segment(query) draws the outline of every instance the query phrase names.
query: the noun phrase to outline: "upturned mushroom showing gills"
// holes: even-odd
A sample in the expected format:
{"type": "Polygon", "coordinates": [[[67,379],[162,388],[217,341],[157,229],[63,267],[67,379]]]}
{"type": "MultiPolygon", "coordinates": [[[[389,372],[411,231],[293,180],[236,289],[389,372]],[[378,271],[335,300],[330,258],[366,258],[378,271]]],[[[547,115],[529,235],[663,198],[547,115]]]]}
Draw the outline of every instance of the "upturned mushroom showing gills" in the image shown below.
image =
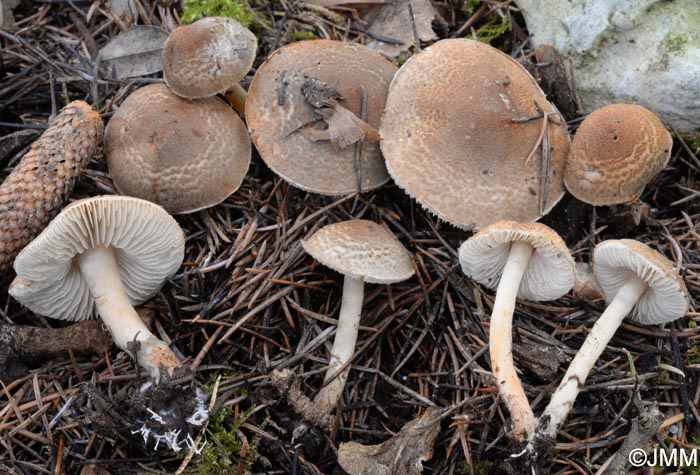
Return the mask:
{"type": "Polygon", "coordinates": [[[275,51],[258,69],[249,88],[246,106],[246,117],[253,141],[261,157],[272,170],[293,185],[307,191],[329,195],[341,195],[375,189],[387,182],[389,178],[379,147],[377,130],[384,108],[390,82],[397,68],[379,53],[363,45],[327,40],[314,40],[291,43],[275,51]]]}
{"type": "Polygon", "coordinates": [[[594,254],[594,274],[609,304],[592,328],[588,336],[572,361],[559,386],[552,396],[550,402],[538,420],[535,447],[538,440],[555,437],[559,428],[565,420],[589,373],[625,317],[637,323],[651,325],[668,322],[681,318],[686,314],[689,303],[687,290],[683,281],[671,262],[649,247],[637,241],[624,239],[604,241],[595,247],[594,254]]]}
{"type": "Polygon", "coordinates": [[[341,398],[350,367],[337,374],[338,370],[349,363],[354,352],[358,333],[363,300],[364,282],[388,284],[406,280],[415,274],[410,255],[394,235],[381,225],[365,220],[352,220],[329,225],[319,230],[301,244],[307,253],[326,266],[343,274],[344,278],[342,301],[335,338],[332,346],[329,366],[325,378],[326,383],[313,400],[322,412],[331,412],[341,398]]]}
{"type": "Polygon", "coordinates": [[[225,17],[205,17],[191,24],[178,27],[168,36],[163,51],[163,72],[165,82],[175,94],[186,99],[209,97],[224,92],[238,83],[251,70],[257,47],[257,40],[254,34],[235,20],[225,17]]]}
{"type": "Polygon", "coordinates": [[[37,139],[12,172],[0,185],[0,272],[9,268],[18,252],[38,234],[58,212],[70,195],[82,169],[95,154],[102,139],[104,127],[100,115],[83,101],[73,101],[61,111],[47,130],[37,139]]]}
{"type": "Polygon", "coordinates": [[[648,182],[664,168],[671,154],[672,138],[656,115],[642,106],[630,104],[615,104],[605,106],[591,113],[581,124],[574,138],[565,169],[564,181],[569,192],[581,201],[597,206],[626,203],[635,200],[648,182]]]}
{"type": "Polygon", "coordinates": [[[389,172],[396,183],[430,212],[458,227],[478,229],[500,220],[535,221],[548,212],[564,195],[563,177],[564,163],[569,150],[569,140],[565,124],[555,108],[547,100],[537,83],[521,65],[504,53],[481,42],[463,39],[446,39],[438,42],[411,57],[396,74],[391,84],[380,129],[382,138],[381,147],[389,172]]]}
{"type": "Polygon", "coordinates": [[[524,442],[534,433],[535,425],[534,415],[514,366],[512,351],[512,320],[517,297],[533,301],[552,300],[561,297],[574,286],[575,264],[564,242],[556,232],[544,225],[537,223],[522,224],[509,221],[501,221],[485,228],[463,243],[459,250],[460,263],[465,274],[488,288],[497,288],[489,330],[489,343],[491,364],[494,378],[504,401],[510,412],[512,423],[512,437],[518,442],[524,442]]]}
{"type": "Polygon", "coordinates": [[[141,199],[117,196],[100,196],[77,201],[65,208],[18,256],[14,264],[17,275],[8,292],[16,299],[35,313],[60,320],[80,321],[97,313],[110,331],[117,346],[135,357],[140,365],[158,382],[162,372],[171,375],[180,364],[172,350],[147,329],[132,306],[150,299],[161,288],[166,278],[180,268],[184,255],[184,234],[176,221],[159,206],[141,199]]]}
{"type": "Polygon", "coordinates": [[[245,125],[235,112],[217,97],[193,100],[186,100],[175,95],[164,84],[153,84],[136,90],[122,104],[110,120],[105,132],[105,146],[110,174],[119,193],[148,200],[160,205],[172,214],[189,213],[213,206],[223,201],[240,187],[247,172],[251,156],[251,143],[245,125]]]}

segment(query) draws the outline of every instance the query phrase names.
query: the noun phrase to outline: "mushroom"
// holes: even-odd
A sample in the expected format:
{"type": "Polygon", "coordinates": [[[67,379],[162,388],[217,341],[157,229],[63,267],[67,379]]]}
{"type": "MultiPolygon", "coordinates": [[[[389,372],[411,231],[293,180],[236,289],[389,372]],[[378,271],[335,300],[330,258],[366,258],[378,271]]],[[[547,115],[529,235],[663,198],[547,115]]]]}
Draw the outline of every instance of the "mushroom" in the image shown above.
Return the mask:
{"type": "Polygon", "coordinates": [[[504,53],[481,42],[462,39],[441,40],[411,57],[402,67],[392,81],[380,130],[382,138],[381,147],[389,172],[396,183],[428,210],[442,219],[462,228],[481,228],[499,220],[535,221],[548,212],[564,194],[563,178],[564,163],[569,150],[569,141],[566,125],[534,80],[521,65],[504,53]],[[542,148],[549,148],[547,160],[542,155],[542,148]]]}
{"type": "Polygon", "coordinates": [[[117,346],[133,355],[155,380],[159,380],[162,371],[171,375],[180,364],[172,350],[148,330],[132,307],[149,299],[160,289],[166,278],[180,268],[184,255],[184,234],[176,221],[159,206],[141,199],[117,196],[98,196],[77,201],[67,207],[30,243],[18,255],[14,265],[17,275],[9,289],[9,294],[35,313],[60,320],[79,321],[89,318],[94,312],[98,314],[111,333],[117,346]]]}
{"type": "Polygon", "coordinates": [[[31,147],[8,177],[0,184],[0,273],[9,268],[18,252],[38,234],[59,211],[71,193],[82,169],[94,155],[102,139],[104,127],[100,115],[83,101],[74,101],[61,110],[51,125],[31,147]]]}
{"type": "Polygon", "coordinates": [[[409,253],[392,233],[378,224],[365,220],[353,220],[328,225],[314,233],[311,237],[301,243],[304,250],[324,265],[343,274],[344,278],[342,301],[335,338],[332,346],[329,367],[326,373],[324,386],[315,397],[314,401],[322,412],[331,412],[341,398],[350,367],[337,374],[339,369],[349,363],[354,353],[359,327],[363,298],[364,282],[386,284],[399,282],[409,278],[415,273],[409,253]]]}
{"type": "Polygon", "coordinates": [[[153,84],[137,90],[128,97],[109,121],[105,134],[105,146],[110,174],[119,193],[148,200],[160,205],[173,214],[194,212],[220,203],[239,188],[247,172],[251,155],[251,142],[243,122],[223,101],[215,97],[189,101],[176,96],[164,84],[153,84]]]}
{"type": "Polygon", "coordinates": [[[672,145],[672,137],[655,114],[642,106],[630,104],[611,104],[592,112],[581,124],[574,138],[567,162],[564,177],[565,184],[570,193],[580,200],[596,206],[626,203],[637,198],[645,186],[666,164],[670,156],[672,145]]]}
{"type": "Polygon", "coordinates": [[[163,73],[165,82],[176,95],[188,99],[209,97],[226,91],[235,86],[251,69],[257,49],[257,40],[254,34],[235,20],[225,17],[205,17],[191,24],[178,27],[169,36],[165,43],[163,51],[163,73]]]}
{"type": "Polygon", "coordinates": [[[246,106],[246,117],[253,141],[263,160],[276,173],[293,185],[304,190],[327,195],[340,195],[377,188],[389,180],[376,137],[376,132],[384,107],[389,85],[396,70],[394,65],[377,52],[363,45],[327,40],[312,40],[289,44],[275,51],[258,69],[249,88],[246,106]]]}
{"type": "Polygon", "coordinates": [[[574,293],[578,296],[590,300],[597,300],[603,297],[602,291],[596,280],[592,270],[592,266],[588,263],[582,262],[576,262],[575,266],[576,276],[575,274],[574,293]]]}
{"type": "Polygon", "coordinates": [[[605,241],[597,245],[594,251],[594,274],[609,304],[597,321],[571,363],[559,386],[538,421],[534,445],[540,440],[554,437],[567,416],[590,371],[623,320],[627,315],[633,321],[647,326],[673,321],[684,316],[689,305],[687,288],[671,262],[649,247],[637,241],[624,239],[605,241]]]}
{"type": "Polygon", "coordinates": [[[506,405],[510,412],[513,426],[512,437],[519,442],[524,442],[534,433],[535,425],[533,413],[515,369],[512,353],[512,320],[517,296],[522,299],[537,301],[557,299],[569,291],[574,283],[575,265],[566,245],[556,232],[544,225],[537,223],[522,224],[509,221],[500,221],[483,229],[462,244],[459,250],[459,258],[464,273],[488,288],[497,288],[489,330],[489,343],[491,363],[494,378],[506,405]]]}

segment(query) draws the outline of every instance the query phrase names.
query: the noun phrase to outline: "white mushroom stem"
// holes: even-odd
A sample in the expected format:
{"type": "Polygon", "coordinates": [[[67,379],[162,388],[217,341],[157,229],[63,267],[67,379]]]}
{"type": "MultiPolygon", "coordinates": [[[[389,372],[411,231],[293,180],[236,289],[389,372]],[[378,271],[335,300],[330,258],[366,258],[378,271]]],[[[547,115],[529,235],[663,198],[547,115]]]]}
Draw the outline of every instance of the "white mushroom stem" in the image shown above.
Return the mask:
{"type": "Polygon", "coordinates": [[[95,302],[99,315],[111,333],[117,346],[131,354],[130,343],[139,342],[139,347],[136,357],[140,365],[158,382],[161,368],[171,375],[180,362],[169,347],[148,330],[133,307],[124,289],[115,257],[111,249],[104,246],[99,246],[86,251],[79,256],[78,261],[81,273],[85,279],[95,302]]]}
{"type": "Polygon", "coordinates": [[[247,98],[247,93],[240,83],[237,83],[230,88],[230,89],[226,91],[225,96],[231,103],[233,109],[237,112],[243,117],[245,117],[245,105],[247,98]]]}
{"type": "Polygon", "coordinates": [[[359,328],[364,292],[364,282],[362,278],[356,278],[346,275],[344,281],[341,307],[335,337],[331,351],[329,366],[325,378],[326,383],[317,394],[314,400],[320,410],[329,414],[336,406],[342,395],[349,371],[349,366],[336,376],[337,370],[350,361],[354,353],[359,328]]]}
{"type": "Polygon", "coordinates": [[[590,333],[571,363],[559,386],[552,396],[550,402],[539,419],[537,437],[545,436],[555,437],[558,430],[566,418],[575,400],[592,368],[624,319],[628,315],[648,286],[645,282],[635,274],[631,274],[606,309],[593,326],[590,333]]]}
{"type": "Polygon", "coordinates": [[[499,391],[511,415],[513,429],[512,436],[519,441],[526,441],[534,431],[534,415],[515,369],[512,352],[512,321],[515,305],[520,283],[533,253],[533,247],[523,242],[513,242],[497,290],[490,325],[489,343],[492,371],[499,391]]]}

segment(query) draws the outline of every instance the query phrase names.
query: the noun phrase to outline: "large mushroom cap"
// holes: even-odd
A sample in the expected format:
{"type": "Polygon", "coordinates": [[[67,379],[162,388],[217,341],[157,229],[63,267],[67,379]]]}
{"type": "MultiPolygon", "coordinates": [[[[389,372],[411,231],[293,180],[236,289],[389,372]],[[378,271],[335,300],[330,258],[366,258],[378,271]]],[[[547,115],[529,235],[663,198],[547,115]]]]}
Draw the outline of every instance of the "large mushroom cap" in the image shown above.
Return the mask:
{"type": "Polygon", "coordinates": [[[689,303],[686,286],[670,261],[646,245],[634,240],[624,239],[620,240],[607,240],[597,245],[594,251],[594,274],[608,302],[612,300],[630,275],[634,273],[650,287],[642,294],[628,318],[642,324],[649,325],[673,321],[684,316],[687,311],[689,303]]]}
{"type": "MultiPolygon", "coordinates": [[[[348,194],[358,190],[358,176],[356,172],[355,145],[336,150],[329,140],[313,141],[309,131],[322,127],[324,123],[303,95],[302,88],[310,80],[315,80],[333,87],[342,97],[338,103],[361,119],[363,86],[366,93],[366,122],[374,128],[378,127],[384,107],[389,85],[396,70],[395,66],[378,53],[365,46],[328,40],[315,40],[289,44],[275,51],[258,70],[249,89],[246,105],[246,117],[253,141],[262,158],[271,169],[295,186],[308,191],[330,195],[348,194]]],[[[378,188],[389,179],[377,141],[367,138],[363,142],[359,163],[359,180],[362,191],[378,188]]]]}
{"type": "Polygon", "coordinates": [[[630,104],[613,104],[601,108],[591,113],[581,124],[575,136],[567,162],[564,179],[567,188],[577,199],[593,205],[610,205],[628,202],[636,198],[645,185],[665,166],[670,156],[672,145],[672,137],[655,114],[641,106],[630,104]]]}
{"type": "Polygon", "coordinates": [[[142,303],[154,295],[164,283],[165,279],[179,268],[184,256],[184,234],[175,220],[161,207],[141,199],[118,196],[99,196],[77,201],[67,207],[17,256],[14,265],[17,276],[9,290],[9,294],[36,313],[58,319],[75,321],[88,318],[93,314],[95,303],[75,261],[77,256],[91,247],[104,246],[114,250],[125,292],[134,305],[142,303]]]}
{"type": "Polygon", "coordinates": [[[379,224],[365,220],[352,220],[325,226],[301,243],[306,252],[326,266],[343,274],[372,283],[391,283],[403,281],[414,275],[414,270],[409,252],[404,247],[392,233],[379,224]]]}
{"type": "Polygon", "coordinates": [[[257,47],[257,39],[253,33],[233,19],[224,17],[205,17],[191,24],[178,27],[168,36],[163,51],[163,66],[164,80],[174,93],[185,98],[200,98],[212,96],[225,91],[242,79],[252,67],[257,47]]]}
{"type": "Polygon", "coordinates": [[[251,155],[251,144],[244,124],[232,109],[216,97],[189,101],[176,96],[164,84],[154,84],[137,90],[125,100],[109,122],[105,132],[105,146],[110,174],[119,193],[149,200],[162,206],[171,213],[188,213],[218,204],[239,188],[247,172],[251,155]]]}
{"type": "Polygon", "coordinates": [[[480,228],[499,220],[507,219],[523,222],[536,220],[551,209],[565,193],[562,181],[565,159],[569,149],[569,138],[561,116],[553,116],[547,127],[551,152],[547,163],[543,167],[541,145],[528,162],[528,156],[535,146],[543,125],[543,118],[516,123],[512,120],[538,115],[535,101],[547,115],[557,113],[528,72],[510,57],[488,45],[472,40],[452,39],[438,42],[409,59],[398,72],[392,82],[380,130],[382,137],[381,147],[390,173],[398,185],[438,217],[462,228],[480,228]],[[546,201],[542,199],[542,169],[547,169],[546,201]]]}
{"type": "Polygon", "coordinates": [[[483,229],[462,244],[459,250],[459,258],[464,273],[483,285],[492,289],[497,288],[510,251],[511,243],[517,241],[525,242],[533,246],[533,253],[520,285],[518,293],[518,298],[534,301],[550,300],[559,298],[570,290],[574,284],[575,274],[575,264],[564,242],[558,234],[550,228],[540,223],[518,223],[510,221],[500,221],[483,229]]]}

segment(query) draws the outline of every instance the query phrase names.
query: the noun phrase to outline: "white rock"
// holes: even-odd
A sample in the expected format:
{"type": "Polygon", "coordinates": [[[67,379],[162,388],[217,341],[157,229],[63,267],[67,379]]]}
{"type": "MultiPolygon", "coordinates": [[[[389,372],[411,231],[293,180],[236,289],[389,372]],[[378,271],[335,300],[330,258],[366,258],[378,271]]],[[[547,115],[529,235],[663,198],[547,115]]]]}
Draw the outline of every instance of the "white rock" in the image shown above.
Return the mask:
{"type": "Polygon", "coordinates": [[[682,131],[691,133],[700,131],[700,0],[516,0],[517,5],[521,9],[535,45],[549,44],[555,47],[572,66],[577,91],[587,112],[607,104],[618,102],[634,102],[648,107],[682,131]]]}

